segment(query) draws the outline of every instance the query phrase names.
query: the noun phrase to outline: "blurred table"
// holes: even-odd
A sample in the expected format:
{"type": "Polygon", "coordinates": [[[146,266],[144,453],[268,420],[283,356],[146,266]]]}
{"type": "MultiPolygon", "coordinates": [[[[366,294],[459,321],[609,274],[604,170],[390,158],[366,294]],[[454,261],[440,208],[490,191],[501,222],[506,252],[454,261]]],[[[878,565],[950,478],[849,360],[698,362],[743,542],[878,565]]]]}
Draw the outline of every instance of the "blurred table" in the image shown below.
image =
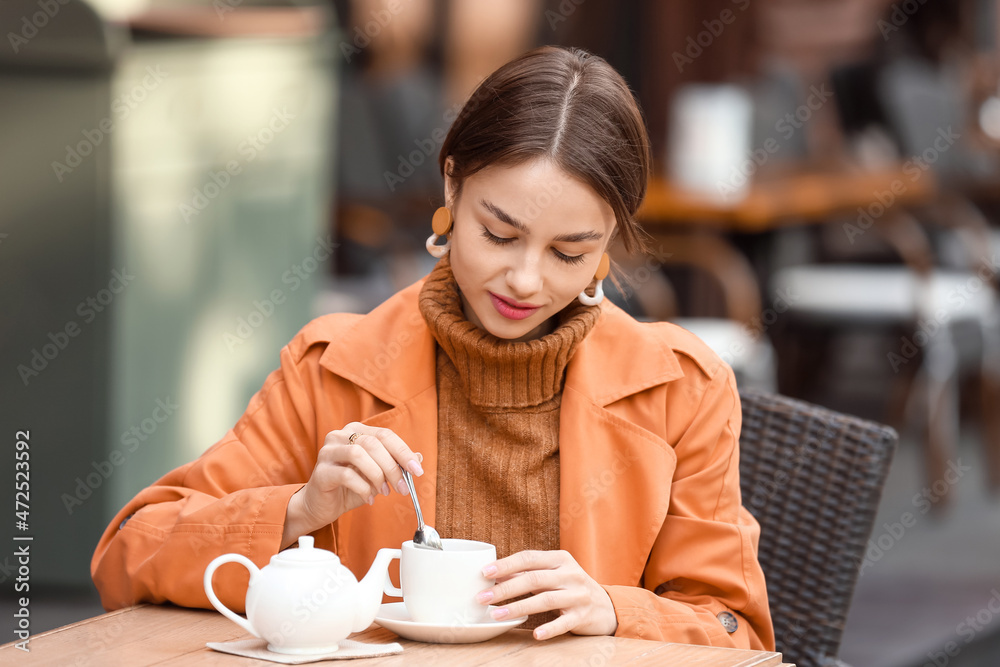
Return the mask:
{"type": "Polygon", "coordinates": [[[894,169],[865,172],[799,170],[758,180],[751,184],[745,197],[728,201],[678,188],[659,175],[650,180],[646,197],[636,216],[648,232],[655,233],[661,228],[697,225],[704,225],[730,231],[760,232],[787,226],[816,223],[831,215],[881,204],[891,198],[890,206],[928,202],[937,190],[932,173],[901,165],[894,169]]]}
{"type": "MultiPolygon", "coordinates": [[[[235,665],[239,664],[272,665],[276,663],[230,655],[208,649],[205,642],[222,642],[251,638],[246,632],[216,612],[157,605],[142,605],[105,614],[46,632],[30,638],[30,654],[19,650],[12,642],[0,647],[0,664],[67,665],[82,667],[89,665],[235,665]]],[[[681,645],[634,639],[564,635],[547,641],[535,641],[528,630],[514,630],[489,641],[477,644],[427,644],[406,640],[374,624],[366,631],[352,635],[352,639],[372,643],[390,643],[398,640],[404,652],[392,656],[351,660],[348,665],[478,664],[483,665],[576,665],[580,664],[679,665],[706,667],[775,667],[783,665],[780,653],[681,645]]]]}
{"type": "MultiPolygon", "coordinates": [[[[636,217],[660,248],[657,257],[674,255],[668,263],[695,266],[722,288],[722,297],[730,319],[747,322],[758,315],[762,304],[761,281],[766,282],[771,263],[770,252],[755,259],[756,271],[747,256],[733,245],[726,233],[758,234],[791,227],[813,225],[827,221],[833,215],[844,214],[857,221],[862,209],[869,215],[872,224],[894,207],[930,203],[938,191],[932,172],[908,163],[880,171],[822,170],[805,165],[764,174],[749,185],[745,196],[728,200],[680,188],[661,175],[654,176],[648,184],[647,195],[636,217]]],[[[694,276],[688,288],[689,300],[713,311],[722,310],[712,300],[713,291],[705,291],[704,276],[694,276]]]]}

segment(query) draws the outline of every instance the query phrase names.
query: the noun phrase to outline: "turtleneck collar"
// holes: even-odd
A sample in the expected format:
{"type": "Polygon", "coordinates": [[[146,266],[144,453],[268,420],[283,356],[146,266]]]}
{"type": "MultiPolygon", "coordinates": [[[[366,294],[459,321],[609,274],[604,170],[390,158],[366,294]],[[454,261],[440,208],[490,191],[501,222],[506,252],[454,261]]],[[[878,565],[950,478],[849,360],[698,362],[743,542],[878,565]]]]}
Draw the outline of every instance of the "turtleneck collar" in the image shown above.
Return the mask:
{"type": "Polygon", "coordinates": [[[514,342],[498,338],[470,322],[463,312],[460,292],[447,255],[431,271],[420,291],[419,308],[434,337],[455,368],[473,405],[480,407],[522,408],[538,405],[561,393],[566,368],[578,345],[594,326],[600,313],[600,307],[586,306],[575,300],[556,315],[558,326],[550,333],[532,341],[514,342]]]}

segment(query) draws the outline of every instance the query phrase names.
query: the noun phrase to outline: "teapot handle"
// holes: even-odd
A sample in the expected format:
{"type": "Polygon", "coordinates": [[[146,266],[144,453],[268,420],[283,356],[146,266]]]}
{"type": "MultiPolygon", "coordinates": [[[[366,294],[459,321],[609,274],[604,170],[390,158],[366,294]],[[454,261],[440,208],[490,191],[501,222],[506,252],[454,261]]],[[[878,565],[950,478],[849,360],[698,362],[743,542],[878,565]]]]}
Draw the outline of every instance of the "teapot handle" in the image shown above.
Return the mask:
{"type": "Polygon", "coordinates": [[[205,570],[204,579],[204,589],[212,605],[222,614],[255,636],[261,638],[260,634],[255,630],[247,618],[238,615],[224,605],[218,598],[212,586],[212,577],[216,569],[223,564],[231,562],[236,562],[246,567],[250,572],[250,586],[260,574],[260,570],[251,560],[239,554],[225,554],[214,559],[205,570]]]}

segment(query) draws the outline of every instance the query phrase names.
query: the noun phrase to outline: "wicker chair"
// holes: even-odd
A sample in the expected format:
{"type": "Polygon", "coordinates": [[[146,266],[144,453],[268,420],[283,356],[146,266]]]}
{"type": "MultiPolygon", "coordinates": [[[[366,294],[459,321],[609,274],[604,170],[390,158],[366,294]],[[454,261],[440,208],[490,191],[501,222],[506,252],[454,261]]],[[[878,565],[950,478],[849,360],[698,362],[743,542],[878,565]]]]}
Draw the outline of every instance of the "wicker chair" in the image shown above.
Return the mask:
{"type": "Polygon", "coordinates": [[[837,655],[847,615],[898,436],[893,429],[782,396],[755,391],[741,391],[743,422],[740,449],[740,466],[743,503],[761,525],[759,557],[765,575],[778,652],[799,667],[827,667],[840,664],[837,655]]]}

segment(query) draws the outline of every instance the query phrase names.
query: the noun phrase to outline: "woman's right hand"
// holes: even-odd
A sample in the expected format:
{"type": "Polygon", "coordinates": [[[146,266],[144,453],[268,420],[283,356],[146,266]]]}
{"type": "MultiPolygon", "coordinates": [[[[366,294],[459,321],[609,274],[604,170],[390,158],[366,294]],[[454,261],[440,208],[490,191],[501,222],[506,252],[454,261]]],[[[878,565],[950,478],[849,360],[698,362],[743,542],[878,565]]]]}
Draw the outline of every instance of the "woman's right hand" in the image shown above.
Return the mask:
{"type": "Polygon", "coordinates": [[[404,496],[409,492],[398,465],[403,466],[416,476],[424,474],[420,464],[421,455],[413,452],[400,437],[389,429],[372,427],[353,421],[342,429],[328,432],[308,483],[290,498],[287,508],[281,548],[285,548],[304,535],[333,522],[344,513],[365,503],[372,504],[377,494],[390,495],[392,488],[404,496]],[[349,439],[353,433],[359,434],[352,445],[349,439]]]}

